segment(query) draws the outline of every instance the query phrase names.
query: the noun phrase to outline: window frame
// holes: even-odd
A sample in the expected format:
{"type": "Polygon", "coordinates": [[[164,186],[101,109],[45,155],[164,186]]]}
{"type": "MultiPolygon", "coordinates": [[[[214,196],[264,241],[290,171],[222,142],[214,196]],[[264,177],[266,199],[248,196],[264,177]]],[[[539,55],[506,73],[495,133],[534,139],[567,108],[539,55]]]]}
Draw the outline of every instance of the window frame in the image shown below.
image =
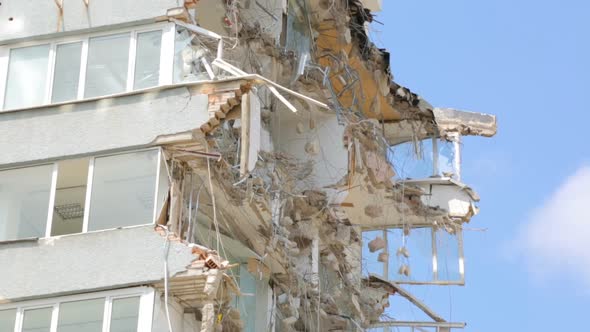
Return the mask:
{"type": "MultiPolygon", "coordinates": [[[[441,155],[439,149],[439,141],[442,145],[443,142],[452,143],[454,156],[452,161],[454,172],[453,178],[461,182],[461,134],[456,132],[450,132],[443,136],[429,136],[419,140],[420,144],[429,140],[431,145],[429,149],[424,149],[424,153],[429,155],[431,157],[432,163],[431,175],[428,177],[443,177],[442,173],[439,166],[439,158],[441,155]]],[[[394,145],[390,146],[391,153],[395,154],[396,147],[406,144],[411,144],[413,141],[407,141],[394,145]]],[[[396,176],[399,176],[399,180],[404,180],[401,175],[396,172],[396,176]]],[[[412,156],[416,161],[422,160],[422,159],[412,156]]],[[[421,178],[411,178],[407,177],[404,179],[411,179],[415,180],[421,178]]],[[[397,165],[391,160],[395,168],[397,165]]]]}
{"type": "Polygon", "coordinates": [[[173,74],[175,34],[175,24],[170,22],[161,22],[152,24],[77,35],[25,42],[10,45],[0,46],[0,112],[18,109],[24,109],[69,103],[84,100],[98,99],[121,94],[153,88],[154,87],[133,90],[136,59],[137,37],[139,33],[158,31],[162,32],[158,86],[172,84],[173,74]],[[90,38],[119,34],[128,33],[130,37],[129,50],[129,60],[127,66],[127,79],[125,91],[113,94],[84,98],[88,60],[88,47],[90,38]],[[4,108],[10,58],[10,51],[14,49],[42,45],[49,44],[48,70],[46,80],[46,85],[42,104],[33,106],[14,108],[4,108]],[[51,102],[55,75],[56,51],[58,45],[68,44],[82,42],[80,68],[77,95],[76,99],[55,103],[51,102]]]}
{"type": "MultiPolygon", "coordinates": [[[[82,40],[65,40],[52,43],[50,46],[49,69],[48,71],[49,75],[47,79],[48,85],[44,101],[51,105],[52,101],[53,89],[54,82],[56,61],[57,47],[61,45],[80,43],[82,44],[81,51],[81,57],[79,73],[78,80],[78,89],[76,92],[76,100],[80,100],[80,92],[82,92],[82,98],[83,96],[83,85],[80,80],[85,74],[86,63],[87,52],[84,52],[88,45],[82,40]]],[[[0,104],[0,107],[4,108],[4,100],[2,100],[2,104],[0,104]]],[[[7,77],[5,80],[7,84],[7,77]]]]}
{"type": "MultiPolygon", "coordinates": [[[[49,204],[47,214],[45,229],[45,235],[39,238],[48,238],[62,236],[67,236],[86,233],[98,232],[122,228],[120,227],[90,231],[88,231],[88,227],[92,194],[92,185],[94,174],[94,167],[95,159],[99,158],[132,153],[143,152],[157,150],[156,173],[154,187],[154,204],[152,217],[152,221],[148,223],[121,227],[128,228],[155,224],[157,216],[158,198],[158,193],[160,189],[160,168],[165,166],[167,175],[170,176],[170,174],[167,163],[163,162],[164,154],[162,147],[149,147],[147,148],[121,151],[94,155],[89,158],[87,179],[84,206],[83,227],[81,232],[61,235],[52,236],[51,234],[57,186],[57,181],[59,173],[59,168],[58,164],[60,160],[53,162],[45,162],[36,164],[5,168],[0,168],[0,172],[17,169],[49,165],[53,165],[50,191],[49,204]]],[[[5,241],[17,241],[26,239],[9,239],[5,241]]],[[[0,240],[1,243],[6,240],[0,240]]]]}
{"type": "MultiPolygon", "coordinates": [[[[386,280],[394,282],[398,284],[419,285],[456,285],[461,286],[465,285],[465,270],[464,247],[462,227],[456,227],[454,235],[457,237],[457,268],[459,275],[459,279],[445,279],[440,277],[439,270],[436,228],[431,225],[419,225],[411,228],[420,228],[429,229],[431,242],[431,256],[432,280],[425,280],[389,279],[389,276],[373,272],[367,271],[367,275],[376,275],[386,280]]],[[[386,245],[385,249],[388,257],[386,262],[379,262],[384,266],[384,270],[389,270],[391,261],[395,257],[395,253],[390,252],[388,247],[389,243],[388,238],[388,231],[394,229],[403,229],[403,227],[395,226],[390,227],[368,228],[362,230],[362,233],[373,231],[383,231],[382,237],[385,241],[386,245]]],[[[363,254],[368,242],[365,242],[361,234],[362,243],[361,256],[361,263],[365,258],[363,254]]]]}
{"type": "Polygon", "coordinates": [[[151,331],[153,317],[155,297],[155,292],[153,288],[141,286],[130,288],[120,289],[72,295],[43,299],[0,304],[0,310],[7,310],[16,309],[16,317],[15,321],[14,332],[21,332],[24,319],[24,313],[26,310],[46,308],[52,308],[51,324],[50,332],[56,332],[58,322],[60,306],[61,303],[88,300],[99,299],[104,298],[104,306],[102,332],[109,332],[113,300],[139,296],[138,332],[151,331]]]}
{"type": "MultiPolygon", "coordinates": [[[[48,219],[46,219],[45,235],[41,238],[47,237],[46,234],[50,234],[51,230],[51,224],[48,229],[49,220],[53,218],[53,209],[57,180],[57,171],[58,169],[57,162],[39,162],[41,163],[30,164],[18,166],[0,168],[0,172],[21,169],[37,167],[46,166],[52,165],[52,170],[49,201],[48,210],[48,219]]],[[[0,240],[0,243],[5,242],[11,242],[23,240],[27,240],[34,239],[34,237],[27,237],[25,238],[10,239],[4,240],[0,240]]]]}
{"type": "MultiPolygon", "coordinates": [[[[90,211],[92,199],[92,187],[94,175],[94,166],[96,158],[106,157],[125,154],[158,150],[156,166],[156,173],[154,186],[155,190],[154,201],[154,205],[152,217],[152,222],[144,224],[128,226],[122,228],[126,228],[154,224],[156,221],[158,192],[159,190],[160,170],[164,153],[161,147],[152,148],[148,148],[136,150],[131,150],[99,155],[92,156],[89,161],[86,193],[84,205],[83,227],[81,233],[88,233],[116,229],[120,227],[92,231],[88,231],[88,225],[90,221],[90,211]]],[[[50,233],[46,233],[46,237],[50,237],[51,225],[48,225],[50,233]]],[[[56,191],[52,190],[52,196],[55,196],[56,191]]],[[[49,212],[52,216],[53,209],[49,212]]],[[[48,216],[48,224],[50,220],[48,216]]],[[[81,234],[79,233],[71,233],[74,234],[81,234]]],[[[165,165],[166,169],[167,165],[165,165]]],[[[169,174],[168,169],[167,172],[169,174]]]]}

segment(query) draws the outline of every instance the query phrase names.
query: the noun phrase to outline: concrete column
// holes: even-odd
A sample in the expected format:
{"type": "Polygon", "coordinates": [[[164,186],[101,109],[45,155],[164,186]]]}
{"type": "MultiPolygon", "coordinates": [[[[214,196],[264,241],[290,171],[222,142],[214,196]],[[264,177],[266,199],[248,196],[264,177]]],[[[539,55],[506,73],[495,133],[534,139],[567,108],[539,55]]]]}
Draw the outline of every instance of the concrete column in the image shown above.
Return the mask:
{"type": "Polygon", "coordinates": [[[201,328],[200,332],[214,332],[215,324],[215,313],[214,302],[212,301],[206,301],[201,310],[202,317],[201,322],[201,328]]]}
{"type": "MultiPolygon", "coordinates": [[[[311,283],[317,297],[318,308],[317,309],[316,328],[317,332],[321,330],[320,310],[321,296],[321,292],[319,270],[319,261],[320,257],[319,252],[319,235],[317,229],[312,240],[311,259],[311,283]]],[[[313,324],[310,325],[313,326],[313,324]]]]}

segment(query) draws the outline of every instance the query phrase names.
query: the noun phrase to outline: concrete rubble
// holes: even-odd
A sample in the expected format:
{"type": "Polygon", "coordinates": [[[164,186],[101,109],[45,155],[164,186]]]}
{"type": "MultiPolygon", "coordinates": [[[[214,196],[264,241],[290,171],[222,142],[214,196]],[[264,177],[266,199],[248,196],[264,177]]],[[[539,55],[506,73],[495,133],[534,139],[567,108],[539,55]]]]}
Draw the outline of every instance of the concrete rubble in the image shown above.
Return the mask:
{"type": "MultiPolygon", "coordinates": [[[[296,98],[288,98],[298,111],[295,120],[284,125],[295,127],[295,135],[305,140],[296,152],[281,144],[281,140],[297,139],[283,134],[283,123],[277,121],[288,109],[255,80],[244,80],[239,89],[215,94],[216,102],[210,111],[211,119],[201,129],[205,134],[204,141],[209,150],[221,154],[221,160],[210,165],[217,196],[226,196],[221,205],[218,201],[220,232],[238,239],[264,259],[270,271],[269,281],[276,299],[276,323],[279,330],[350,330],[359,327],[366,328],[379,319],[395,291],[362,280],[361,253],[363,222],[349,218],[343,202],[330,204],[330,193],[323,188],[365,187],[366,204],[352,200],[349,209],[360,209],[373,220],[384,215],[383,200],[376,199],[375,191],[385,192],[383,197],[409,216],[432,216],[432,222],[452,222],[444,211],[431,208],[412,198],[425,193],[408,191],[391,180],[395,173],[386,158],[388,141],[383,132],[383,126],[409,120],[422,123],[432,131],[491,136],[495,131],[495,118],[488,116],[466,118],[431,106],[411,91],[390,81],[389,54],[369,42],[365,29],[373,16],[360,1],[336,2],[309,1],[307,9],[294,2],[285,10],[310,26],[299,31],[311,44],[311,50],[276,46],[279,33],[272,34],[254,21],[239,19],[255,8],[255,3],[229,2],[225,9],[237,12],[235,32],[239,38],[236,48],[224,51],[224,59],[247,73],[253,73],[272,79],[279,84],[326,103],[329,109],[322,109],[296,98]],[[314,179],[314,173],[320,172],[316,163],[331,162],[325,152],[335,147],[322,145],[323,136],[337,133],[322,133],[314,121],[315,117],[323,117],[327,111],[343,129],[339,144],[348,152],[346,170],[321,187],[314,179]],[[247,172],[232,166],[240,164],[247,135],[243,136],[245,115],[228,116],[235,110],[244,112],[243,99],[245,95],[259,99],[262,106],[259,131],[260,148],[255,167],[247,172]],[[301,62],[308,60],[302,71],[301,62]],[[256,217],[244,221],[247,215],[256,217]]],[[[203,160],[186,160],[186,172],[200,173],[203,182],[206,177],[203,160]]],[[[372,253],[387,245],[378,237],[368,243],[372,253]]],[[[169,220],[167,225],[184,235],[185,229],[169,220]]],[[[196,21],[205,9],[206,1],[197,6],[196,21]]],[[[410,274],[410,267],[402,265],[400,274],[410,274]]],[[[381,252],[378,261],[388,260],[388,254],[381,252]]],[[[214,218],[208,206],[202,212],[214,218]]],[[[215,31],[216,25],[200,25],[215,31]]],[[[168,149],[175,160],[174,145],[168,149]]],[[[277,2],[266,10],[281,5],[277,2]]]]}
{"type": "MultiPolygon", "coordinates": [[[[195,106],[198,96],[207,95],[205,117],[200,123],[183,121],[183,125],[159,134],[149,141],[132,144],[162,147],[169,184],[161,209],[156,212],[155,231],[168,246],[168,258],[180,252],[193,255],[184,268],[162,279],[143,282],[175,301],[184,313],[194,315],[201,331],[249,331],[248,320],[262,318],[267,331],[359,331],[382,324],[392,296],[401,296],[398,280],[413,280],[412,253],[404,244],[423,228],[453,236],[476,214],[479,197],[454,174],[414,179],[399,178],[398,166],[391,160],[392,146],[433,139],[452,144],[455,137],[474,135],[489,137],[496,133],[495,116],[432,107],[426,100],[392,80],[389,51],[376,47],[367,35],[380,7],[380,1],[343,0],[185,1],[182,7],[170,7],[157,20],[176,24],[176,41],[182,40],[180,75],[188,83],[181,93],[187,101],[178,112],[195,106]],[[242,290],[243,268],[269,291],[263,295],[242,290]],[[245,317],[236,300],[251,297],[265,309],[254,317],[245,317]],[[388,272],[377,278],[365,265],[382,264],[388,272]],[[401,236],[393,239],[389,229],[401,236]]],[[[65,289],[54,294],[72,292],[65,289]]]]}

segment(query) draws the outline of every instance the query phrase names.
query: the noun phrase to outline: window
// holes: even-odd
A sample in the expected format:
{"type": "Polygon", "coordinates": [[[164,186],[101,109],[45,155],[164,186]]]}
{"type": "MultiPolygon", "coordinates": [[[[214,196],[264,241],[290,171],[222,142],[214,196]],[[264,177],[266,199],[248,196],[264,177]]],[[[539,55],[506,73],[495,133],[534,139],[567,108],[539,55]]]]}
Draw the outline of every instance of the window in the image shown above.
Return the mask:
{"type": "Polygon", "coordinates": [[[137,38],[136,63],[135,66],[134,89],[140,89],[158,86],[159,78],[160,53],[162,38],[162,31],[151,31],[153,32],[138,33],[137,38]]]}
{"type": "MultiPolygon", "coordinates": [[[[190,32],[182,26],[177,26],[175,36],[174,56],[173,83],[188,82],[194,82],[212,79],[209,75],[208,70],[213,70],[210,66],[216,55],[211,52],[207,47],[203,46],[199,40],[190,32]]],[[[218,77],[222,78],[224,74],[223,72],[218,72],[218,77]]]]}
{"type": "Polygon", "coordinates": [[[30,167],[0,171],[0,241],[37,237],[43,237],[46,232],[46,223],[49,206],[51,191],[54,165],[43,165],[30,167]]]}
{"type": "Polygon", "coordinates": [[[145,30],[122,31],[89,35],[78,39],[70,37],[44,44],[20,47],[0,48],[0,103],[4,109],[24,108],[121,93],[172,83],[175,29],[173,24],[165,23],[152,25],[145,30]]]}
{"type": "Polygon", "coordinates": [[[42,104],[45,98],[48,67],[50,46],[49,44],[10,49],[9,58],[7,81],[4,104],[4,109],[28,107],[42,104]]]}
{"type": "Polygon", "coordinates": [[[88,60],[86,76],[85,92],[84,96],[87,98],[124,92],[126,89],[129,59],[129,53],[130,35],[129,33],[114,35],[90,38],[88,48],[88,60]]]}
{"type": "Polygon", "coordinates": [[[397,179],[422,179],[441,176],[460,180],[460,166],[456,157],[458,152],[459,144],[452,138],[447,139],[441,138],[429,138],[416,142],[411,141],[396,145],[391,147],[389,151],[389,159],[395,170],[397,179]]]}
{"type": "Polygon", "coordinates": [[[95,158],[91,196],[90,213],[88,227],[89,231],[134,225],[149,224],[153,219],[159,150],[149,150],[139,152],[95,158]]]}
{"type": "Polygon", "coordinates": [[[162,152],[159,161],[159,171],[157,188],[156,203],[156,207],[154,211],[154,219],[157,220],[160,216],[160,214],[167,198],[170,185],[170,177],[167,166],[165,157],[162,152]]]}
{"type": "Polygon", "coordinates": [[[80,331],[91,332],[100,332],[104,331],[117,332],[150,331],[153,311],[154,295],[154,290],[146,287],[136,287],[127,289],[62,297],[58,298],[0,305],[0,331],[37,332],[76,332],[80,331]],[[55,330],[50,327],[56,326],[55,330]]]}
{"type": "Polygon", "coordinates": [[[240,265],[239,278],[239,283],[240,289],[243,293],[241,297],[238,297],[238,306],[241,319],[245,322],[244,331],[256,331],[256,312],[257,308],[256,304],[257,300],[255,296],[256,295],[257,281],[253,275],[247,270],[244,265],[240,265]]]}
{"type": "Polygon", "coordinates": [[[79,331],[94,332],[100,332],[102,331],[104,308],[104,299],[100,298],[99,299],[83,300],[60,303],[57,327],[57,332],[75,332],[79,331]]]}
{"type": "Polygon", "coordinates": [[[295,53],[297,61],[297,66],[293,80],[296,79],[304,73],[305,67],[311,59],[311,38],[309,34],[310,29],[308,28],[309,24],[300,13],[303,10],[297,2],[293,1],[288,3],[288,14],[287,19],[285,48],[295,53]]]}
{"type": "Polygon", "coordinates": [[[365,275],[373,274],[394,282],[410,284],[453,284],[462,285],[464,281],[464,268],[462,238],[462,232],[459,226],[450,224],[440,228],[426,227],[416,227],[407,229],[399,228],[388,228],[384,230],[372,230],[363,232],[363,247],[362,251],[363,271],[365,275]]]}
{"type": "Polygon", "coordinates": [[[161,209],[169,187],[168,173],[164,156],[158,148],[146,150],[62,161],[51,164],[14,169],[0,170],[0,241],[14,240],[37,237],[55,236],[153,223],[157,212],[161,209]]]}
{"type": "Polygon", "coordinates": [[[16,321],[16,314],[17,310],[15,309],[10,309],[6,310],[0,310],[0,331],[12,331],[16,321]]]}
{"type": "Polygon", "coordinates": [[[113,300],[112,305],[110,325],[110,332],[122,332],[135,331],[137,330],[139,313],[139,297],[130,297],[126,298],[122,298],[113,300]]]}
{"type": "Polygon", "coordinates": [[[57,45],[56,50],[56,55],[51,102],[55,103],[77,99],[79,84],[79,77],[81,62],[82,42],[73,43],[57,45]]]}
{"type": "Polygon", "coordinates": [[[50,332],[52,313],[53,307],[45,307],[47,308],[28,309],[24,311],[24,316],[22,324],[22,332],[50,332]]]}
{"type": "MultiPolygon", "coordinates": [[[[273,323],[269,314],[269,307],[270,303],[269,296],[272,292],[268,283],[269,280],[265,277],[251,272],[248,267],[248,263],[242,262],[229,272],[232,278],[239,284],[239,288],[242,293],[241,295],[232,295],[231,306],[240,312],[240,318],[243,323],[243,331],[249,332],[252,331],[273,331],[271,327],[273,323]]],[[[231,255],[227,258],[233,262],[240,261],[234,258],[231,255]]]]}

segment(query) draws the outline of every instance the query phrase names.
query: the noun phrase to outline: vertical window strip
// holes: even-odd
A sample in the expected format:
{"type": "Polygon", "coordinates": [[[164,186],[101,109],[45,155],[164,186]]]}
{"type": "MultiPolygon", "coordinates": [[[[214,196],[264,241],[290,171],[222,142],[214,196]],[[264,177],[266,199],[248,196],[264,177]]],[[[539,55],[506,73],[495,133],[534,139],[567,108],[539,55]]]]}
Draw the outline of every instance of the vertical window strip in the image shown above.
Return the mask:
{"type": "Polygon", "coordinates": [[[136,56],[137,46],[137,32],[133,30],[130,34],[129,52],[128,63],[127,74],[126,91],[128,92],[133,90],[134,83],[135,69],[136,56]]]}
{"type": "Polygon", "coordinates": [[[89,164],[86,192],[84,212],[83,225],[82,233],[88,232],[89,216],[91,205],[92,191],[94,172],[95,157],[91,157],[89,164]]]}
{"type": "Polygon", "coordinates": [[[160,70],[159,85],[163,85],[172,84],[173,80],[174,57],[175,47],[175,41],[176,29],[174,24],[170,24],[163,29],[161,50],[160,57],[160,64],[159,66],[160,70]]]}
{"type": "Polygon", "coordinates": [[[78,99],[78,92],[80,84],[81,58],[83,46],[83,41],[62,43],[55,45],[55,58],[53,68],[53,73],[49,103],[55,103],[74,100],[78,99]]]}
{"type": "Polygon", "coordinates": [[[133,85],[132,90],[136,90],[158,86],[160,81],[161,67],[160,61],[162,56],[162,30],[151,30],[153,31],[138,32],[136,35],[136,52],[133,77],[133,85]]]}
{"type": "Polygon", "coordinates": [[[48,213],[46,225],[45,237],[51,237],[52,222],[53,218],[53,213],[55,202],[55,198],[57,186],[57,178],[59,170],[58,168],[58,164],[54,162],[52,173],[51,186],[49,200],[48,213]]]}
{"type": "Polygon", "coordinates": [[[86,80],[86,76],[88,57],[88,52],[89,38],[85,38],[83,41],[81,53],[80,73],[79,76],[79,85],[77,93],[77,100],[82,100],[84,97],[85,86],[86,80]]]}
{"type": "Polygon", "coordinates": [[[0,110],[3,109],[5,98],[5,92],[7,85],[6,86],[8,76],[9,52],[9,48],[0,48],[0,110]]]}
{"type": "Polygon", "coordinates": [[[49,68],[50,44],[47,43],[31,46],[11,48],[8,55],[6,86],[3,104],[4,109],[28,107],[32,107],[44,104],[46,99],[46,89],[49,76],[49,68]]]}
{"type": "Polygon", "coordinates": [[[44,97],[43,104],[51,104],[51,99],[53,84],[52,84],[54,77],[56,54],[56,43],[51,43],[50,45],[49,54],[47,74],[46,83],[45,89],[46,88],[44,97]]]}

